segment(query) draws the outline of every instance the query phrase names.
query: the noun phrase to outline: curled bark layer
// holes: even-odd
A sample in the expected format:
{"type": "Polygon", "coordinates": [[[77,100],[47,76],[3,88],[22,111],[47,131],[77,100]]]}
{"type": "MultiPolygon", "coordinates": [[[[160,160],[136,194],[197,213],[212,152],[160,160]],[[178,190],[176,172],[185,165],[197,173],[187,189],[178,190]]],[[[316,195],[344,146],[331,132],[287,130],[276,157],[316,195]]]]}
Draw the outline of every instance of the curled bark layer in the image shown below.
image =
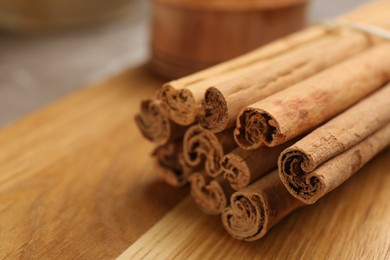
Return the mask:
{"type": "Polygon", "coordinates": [[[318,128],[297,143],[282,152],[278,161],[280,176],[287,189],[295,196],[306,203],[313,203],[335,187],[339,185],[349,177],[376,154],[386,147],[390,141],[390,134],[385,126],[389,124],[390,120],[390,83],[387,86],[373,94],[341,114],[324,125],[318,128]]]}
{"type": "Polygon", "coordinates": [[[311,42],[298,47],[269,61],[266,64],[260,63],[243,72],[235,78],[224,81],[206,90],[202,104],[204,114],[200,116],[199,123],[205,128],[215,132],[219,132],[234,126],[236,121],[237,116],[242,108],[265,98],[277,92],[287,88],[329,67],[362,51],[370,46],[372,42],[371,38],[357,31],[343,30],[336,30],[327,35],[311,42]]]}
{"type": "Polygon", "coordinates": [[[233,129],[216,134],[204,129],[198,125],[194,125],[187,130],[184,136],[183,142],[184,158],[187,164],[193,167],[204,165],[205,172],[212,177],[216,177],[222,174],[222,168],[220,162],[224,155],[232,150],[237,146],[234,141],[232,134],[233,129]]]}
{"type": "Polygon", "coordinates": [[[308,131],[328,120],[376,90],[390,79],[390,44],[383,43],[362,53],[293,86],[245,108],[241,112],[237,120],[237,126],[234,133],[235,140],[242,149],[255,149],[263,145],[276,146],[308,131]]]}
{"type": "Polygon", "coordinates": [[[159,145],[163,145],[167,143],[183,136],[185,131],[185,127],[176,124],[170,120],[161,112],[160,103],[158,100],[152,99],[148,99],[141,102],[141,111],[135,116],[135,120],[138,127],[143,136],[147,139],[159,145]]]}
{"type": "Polygon", "coordinates": [[[222,176],[213,179],[205,173],[195,173],[190,176],[191,188],[191,194],[194,200],[198,206],[201,210],[208,214],[216,215],[221,213],[226,206],[228,205],[230,197],[233,191],[225,181],[222,176]]]}
{"type": "Polygon", "coordinates": [[[308,173],[303,171],[301,166],[307,159],[303,153],[287,153],[282,157],[281,172],[280,176],[285,186],[291,194],[306,204],[312,204],[325,195],[340,185],[354,174],[376,155],[386,148],[390,143],[390,124],[385,127],[348,150],[333,158],[323,164],[315,170],[308,173]]]}
{"type": "Polygon", "coordinates": [[[183,78],[169,82],[163,86],[158,95],[158,99],[162,102],[161,107],[165,115],[174,122],[180,125],[189,125],[194,123],[197,119],[199,113],[203,113],[201,106],[201,101],[207,88],[225,80],[233,78],[240,74],[240,70],[244,69],[258,62],[266,61],[280,54],[291,50],[291,49],[318,38],[326,33],[327,29],[320,26],[313,26],[299,32],[275,41],[251,52],[226,62],[220,64],[205,70],[183,78]]]}
{"type": "Polygon", "coordinates": [[[238,147],[224,156],[221,162],[222,168],[223,166],[224,177],[234,190],[239,190],[247,186],[277,166],[277,161],[280,154],[284,149],[290,146],[298,140],[294,139],[286,143],[272,148],[264,147],[254,150],[244,150],[238,147]]]}
{"type": "Polygon", "coordinates": [[[251,241],[259,239],[265,235],[269,229],[294,210],[304,205],[302,202],[290,195],[283,185],[280,181],[277,171],[273,171],[249,186],[233,194],[230,202],[230,206],[225,209],[221,215],[223,224],[228,233],[234,237],[241,240],[251,241]]]}
{"type": "MultiPolygon", "coordinates": [[[[184,125],[189,125],[194,123],[197,119],[199,113],[207,116],[208,112],[204,112],[201,106],[202,98],[204,97],[206,89],[222,82],[225,82],[238,77],[244,69],[250,70],[250,66],[260,63],[266,63],[282,54],[287,53],[296,48],[323,37],[334,29],[324,26],[312,26],[266,45],[253,51],[217,65],[210,68],[176,80],[169,82],[162,87],[159,96],[162,102],[162,108],[166,116],[177,124],[184,125]]],[[[376,3],[364,6],[345,15],[338,19],[351,22],[367,23],[386,28],[390,28],[388,19],[389,13],[389,4],[384,1],[381,3],[376,3]]],[[[230,120],[235,117],[230,116],[228,120],[228,124],[234,124],[230,120]]],[[[321,48],[322,51],[333,48],[321,48]]],[[[221,131],[222,126],[219,126],[217,131],[221,131]]],[[[228,112],[229,115],[234,114],[234,109],[232,112],[228,112]]],[[[351,50],[346,50],[347,53],[351,50]]]]}

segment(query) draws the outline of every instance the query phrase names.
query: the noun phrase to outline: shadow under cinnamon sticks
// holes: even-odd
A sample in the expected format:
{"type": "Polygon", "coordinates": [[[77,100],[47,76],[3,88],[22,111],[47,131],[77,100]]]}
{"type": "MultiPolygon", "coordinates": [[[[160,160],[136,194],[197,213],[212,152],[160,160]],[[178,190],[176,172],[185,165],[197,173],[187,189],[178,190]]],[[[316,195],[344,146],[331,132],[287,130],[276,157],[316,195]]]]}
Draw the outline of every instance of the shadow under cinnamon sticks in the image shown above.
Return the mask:
{"type": "Polygon", "coordinates": [[[180,187],[188,183],[188,177],[195,171],[201,169],[197,166],[193,167],[188,165],[184,160],[183,149],[183,144],[182,140],[176,140],[178,141],[168,143],[168,144],[158,147],[155,149],[152,155],[154,158],[154,169],[159,176],[167,183],[172,186],[176,187],[180,187]]]}

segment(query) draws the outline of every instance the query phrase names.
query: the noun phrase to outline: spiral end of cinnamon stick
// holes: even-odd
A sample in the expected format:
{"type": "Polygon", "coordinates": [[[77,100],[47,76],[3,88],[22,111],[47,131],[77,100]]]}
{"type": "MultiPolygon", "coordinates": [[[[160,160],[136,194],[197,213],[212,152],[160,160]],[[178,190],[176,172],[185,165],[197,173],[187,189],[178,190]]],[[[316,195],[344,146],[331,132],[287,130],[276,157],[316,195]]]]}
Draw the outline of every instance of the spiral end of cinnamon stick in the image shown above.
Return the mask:
{"type": "Polygon", "coordinates": [[[204,97],[204,100],[202,101],[203,111],[204,114],[199,118],[199,122],[201,126],[215,133],[221,132],[227,128],[228,120],[229,120],[228,115],[228,109],[226,101],[222,93],[216,88],[211,87],[206,90],[204,97]]]}
{"type": "Polygon", "coordinates": [[[136,115],[135,118],[136,123],[140,131],[145,138],[159,145],[165,144],[169,139],[171,135],[171,125],[167,117],[162,114],[161,109],[157,101],[150,99],[141,102],[141,112],[136,115]]]}
{"type": "Polygon", "coordinates": [[[249,241],[256,240],[264,236],[268,230],[293,211],[304,205],[303,203],[292,196],[285,188],[279,178],[277,171],[272,171],[264,177],[258,180],[247,187],[233,194],[230,200],[230,206],[223,211],[222,218],[223,224],[226,230],[235,238],[249,241]]]}
{"type": "Polygon", "coordinates": [[[239,115],[237,119],[237,124],[236,128],[234,132],[234,136],[235,140],[240,147],[245,150],[249,150],[256,149],[264,145],[272,147],[284,142],[285,138],[282,134],[281,136],[276,120],[269,114],[264,111],[258,109],[246,108],[239,115]]]}
{"type": "Polygon", "coordinates": [[[314,174],[307,171],[307,169],[312,168],[311,161],[307,154],[297,149],[290,148],[287,149],[280,155],[278,163],[279,165],[279,176],[282,182],[289,192],[295,197],[301,201],[307,204],[312,204],[318,200],[323,186],[320,178],[314,174]]]}
{"type": "Polygon", "coordinates": [[[251,177],[251,173],[249,168],[245,161],[239,156],[234,154],[228,154],[223,157],[223,158],[221,162],[224,174],[224,178],[228,181],[230,185],[233,189],[238,190],[247,186],[250,182],[251,177]]]}
{"type": "Polygon", "coordinates": [[[231,201],[231,205],[224,210],[221,216],[223,225],[227,232],[235,238],[242,240],[251,241],[256,240],[264,236],[267,230],[267,220],[266,216],[264,203],[262,200],[262,198],[256,195],[248,196],[239,192],[237,192],[232,195],[231,201]]]}
{"type": "Polygon", "coordinates": [[[216,215],[221,213],[228,203],[230,196],[229,191],[225,191],[221,183],[224,179],[218,178],[212,181],[210,177],[203,173],[195,173],[190,176],[191,190],[191,194],[194,200],[201,210],[208,214],[216,215]]]}
{"type": "Polygon", "coordinates": [[[216,135],[198,125],[194,125],[187,130],[184,136],[183,142],[184,158],[189,165],[194,167],[199,166],[204,162],[206,173],[213,177],[219,176],[222,172],[222,168],[220,162],[224,154],[223,148],[221,144],[216,135]]]}
{"type": "Polygon", "coordinates": [[[196,119],[197,108],[196,107],[195,100],[191,92],[187,89],[177,89],[166,83],[162,88],[157,97],[161,100],[161,107],[164,114],[170,119],[177,124],[186,126],[192,124],[196,119]]]}

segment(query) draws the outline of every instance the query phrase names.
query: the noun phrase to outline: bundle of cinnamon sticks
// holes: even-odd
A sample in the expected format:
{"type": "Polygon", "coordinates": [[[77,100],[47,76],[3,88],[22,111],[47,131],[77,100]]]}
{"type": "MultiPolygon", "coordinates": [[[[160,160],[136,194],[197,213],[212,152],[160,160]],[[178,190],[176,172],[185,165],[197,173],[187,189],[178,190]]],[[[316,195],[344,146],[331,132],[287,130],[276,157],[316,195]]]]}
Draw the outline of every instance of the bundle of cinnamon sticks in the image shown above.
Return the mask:
{"type": "Polygon", "coordinates": [[[164,84],[155,96],[142,102],[140,111],[135,118],[143,136],[158,145],[152,155],[157,174],[170,185],[176,186],[191,185],[191,194],[198,206],[207,214],[221,214],[223,224],[228,233],[236,238],[249,241],[258,239],[265,235],[270,228],[295,209],[315,202],[347,180],[376,155],[390,145],[390,42],[382,33],[390,35],[390,1],[380,1],[362,7],[338,18],[333,26],[322,24],[313,26],[269,44],[247,54],[189,76],[164,84]]]}

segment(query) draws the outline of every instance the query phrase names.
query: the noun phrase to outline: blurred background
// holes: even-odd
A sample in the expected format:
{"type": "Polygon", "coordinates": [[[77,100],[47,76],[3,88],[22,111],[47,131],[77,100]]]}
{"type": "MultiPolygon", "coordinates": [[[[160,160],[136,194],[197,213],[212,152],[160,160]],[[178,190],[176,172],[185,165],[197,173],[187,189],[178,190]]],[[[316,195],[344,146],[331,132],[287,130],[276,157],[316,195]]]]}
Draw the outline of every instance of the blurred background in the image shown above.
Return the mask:
{"type": "MultiPolygon", "coordinates": [[[[37,1],[19,0],[0,0],[0,128],[33,111],[59,98],[87,85],[100,80],[131,67],[146,63],[150,57],[150,53],[151,2],[144,0],[124,0],[106,1],[90,0],[81,2],[73,0],[66,1],[42,0],[37,1]],[[34,18],[35,13],[40,13],[39,19],[34,18]],[[68,19],[71,15],[81,19],[68,19]]],[[[318,0],[311,0],[307,12],[307,24],[314,23],[340,14],[368,1],[364,0],[344,0],[340,1],[318,0]]]]}

